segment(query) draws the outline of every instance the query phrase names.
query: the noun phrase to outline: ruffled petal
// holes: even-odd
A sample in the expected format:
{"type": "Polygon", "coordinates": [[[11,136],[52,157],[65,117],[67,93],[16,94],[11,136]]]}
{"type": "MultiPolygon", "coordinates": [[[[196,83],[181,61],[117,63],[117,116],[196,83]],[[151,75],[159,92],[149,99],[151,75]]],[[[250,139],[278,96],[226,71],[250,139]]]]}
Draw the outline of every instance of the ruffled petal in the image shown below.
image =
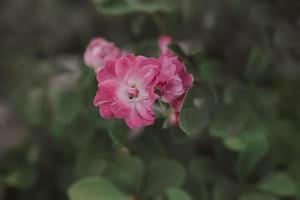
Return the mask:
{"type": "Polygon", "coordinates": [[[115,70],[116,76],[121,80],[125,80],[125,82],[130,74],[130,72],[134,71],[136,64],[135,57],[133,55],[129,54],[122,56],[121,58],[116,61],[115,70]]]}
{"type": "Polygon", "coordinates": [[[125,121],[130,128],[132,129],[139,128],[153,124],[155,120],[155,117],[154,117],[150,120],[143,118],[137,111],[135,107],[128,113],[129,114],[125,117],[125,121]]]}

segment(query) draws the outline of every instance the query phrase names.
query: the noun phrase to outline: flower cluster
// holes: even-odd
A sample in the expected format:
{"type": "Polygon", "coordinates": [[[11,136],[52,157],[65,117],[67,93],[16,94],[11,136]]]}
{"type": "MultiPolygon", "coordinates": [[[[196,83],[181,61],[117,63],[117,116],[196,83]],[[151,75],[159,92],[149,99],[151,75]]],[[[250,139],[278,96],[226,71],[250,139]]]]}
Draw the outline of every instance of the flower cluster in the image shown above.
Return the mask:
{"type": "Polygon", "coordinates": [[[94,102],[95,106],[99,107],[100,115],[106,119],[115,118],[124,119],[128,126],[133,129],[142,127],[153,124],[155,120],[154,105],[157,100],[161,101],[170,105],[170,122],[174,125],[178,123],[178,117],[185,96],[188,90],[192,86],[193,76],[187,72],[184,64],[167,46],[172,42],[172,38],[168,36],[162,36],[159,38],[160,54],[159,58],[151,58],[143,56],[136,56],[132,54],[124,53],[112,43],[107,41],[102,38],[97,38],[91,41],[87,48],[84,56],[85,62],[88,66],[94,68],[97,74],[98,86],[98,90],[94,102]]]}

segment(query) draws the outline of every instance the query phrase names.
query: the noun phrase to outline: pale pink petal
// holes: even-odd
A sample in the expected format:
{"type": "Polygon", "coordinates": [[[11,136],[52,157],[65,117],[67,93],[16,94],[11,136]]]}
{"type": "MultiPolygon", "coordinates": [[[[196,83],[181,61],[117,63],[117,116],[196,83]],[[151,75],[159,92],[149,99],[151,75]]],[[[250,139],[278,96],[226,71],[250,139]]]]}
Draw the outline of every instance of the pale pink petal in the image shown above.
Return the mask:
{"type": "Polygon", "coordinates": [[[161,62],[161,67],[160,71],[159,80],[162,82],[166,82],[171,76],[175,75],[176,71],[176,66],[173,62],[172,63],[173,59],[166,56],[163,56],[160,58],[161,62]]]}
{"type": "Polygon", "coordinates": [[[114,117],[114,115],[111,110],[111,103],[105,103],[99,106],[99,111],[101,116],[106,119],[109,119],[114,117]]]}
{"type": "Polygon", "coordinates": [[[120,79],[126,80],[129,75],[130,72],[134,70],[136,65],[136,61],[134,56],[130,54],[128,54],[121,57],[121,58],[116,61],[115,70],[116,76],[120,79]]]}
{"type": "Polygon", "coordinates": [[[112,112],[113,112],[115,117],[118,118],[123,118],[127,116],[130,111],[131,107],[127,102],[127,104],[123,102],[123,101],[119,99],[114,99],[116,100],[112,103],[111,108],[112,112]]]}
{"type": "Polygon", "coordinates": [[[130,128],[132,129],[139,128],[153,124],[155,120],[155,118],[154,118],[150,120],[144,118],[139,114],[135,108],[134,109],[133,108],[129,114],[125,117],[125,121],[130,128]]]}
{"type": "Polygon", "coordinates": [[[169,103],[175,100],[183,94],[184,94],[185,91],[183,87],[182,81],[178,75],[174,76],[165,84],[164,89],[164,93],[162,97],[162,100],[165,102],[169,103]]]}
{"type": "Polygon", "coordinates": [[[93,68],[96,73],[107,64],[105,63],[110,59],[116,59],[121,56],[121,54],[120,49],[113,44],[114,43],[109,42],[103,38],[99,37],[90,41],[88,45],[84,54],[84,61],[86,65],[92,68],[93,68]]]}
{"type": "Polygon", "coordinates": [[[153,108],[148,109],[150,108],[146,107],[144,107],[144,105],[140,103],[138,103],[136,104],[136,108],[137,112],[141,115],[140,116],[146,120],[150,120],[151,121],[155,119],[155,115],[151,109],[153,108]]]}
{"type": "Polygon", "coordinates": [[[137,56],[136,58],[137,66],[144,67],[142,66],[151,65],[157,65],[158,67],[159,63],[159,60],[156,58],[147,58],[143,56],[137,56]]]}
{"type": "Polygon", "coordinates": [[[168,44],[169,46],[172,42],[172,37],[167,35],[163,35],[159,37],[159,45],[161,53],[166,53],[164,52],[168,51],[168,44]]]}
{"type": "Polygon", "coordinates": [[[116,92],[118,87],[118,85],[113,79],[109,79],[99,83],[99,88],[98,92],[101,100],[103,101],[107,101],[109,100],[113,101],[116,96],[116,92]]]}
{"type": "Polygon", "coordinates": [[[138,71],[137,75],[142,82],[146,85],[147,85],[153,82],[156,77],[158,73],[158,66],[156,65],[147,65],[145,66],[138,71]]]}
{"type": "Polygon", "coordinates": [[[97,79],[100,84],[103,81],[110,79],[114,79],[116,78],[115,71],[115,60],[113,59],[109,59],[111,60],[108,60],[105,67],[98,71],[97,75],[97,79]]]}

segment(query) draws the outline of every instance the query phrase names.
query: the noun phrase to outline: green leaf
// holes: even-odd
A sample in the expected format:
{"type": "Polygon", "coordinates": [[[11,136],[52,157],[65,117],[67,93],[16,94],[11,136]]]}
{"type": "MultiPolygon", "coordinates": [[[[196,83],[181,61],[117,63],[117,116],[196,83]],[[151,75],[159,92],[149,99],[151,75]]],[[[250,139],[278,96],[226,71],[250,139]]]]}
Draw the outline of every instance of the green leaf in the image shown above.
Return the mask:
{"type": "Polygon", "coordinates": [[[263,74],[270,63],[270,59],[268,56],[262,49],[258,48],[254,48],[251,52],[246,67],[245,74],[248,79],[249,80],[253,82],[254,82],[262,77],[263,74]]]}
{"type": "Polygon", "coordinates": [[[229,200],[236,199],[237,187],[234,183],[227,179],[223,179],[217,183],[214,188],[213,193],[213,200],[229,200]]]}
{"type": "Polygon", "coordinates": [[[12,172],[8,174],[5,178],[5,184],[6,184],[13,187],[23,188],[27,188],[31,187],[34,182],[36,178],[36,174],[35,170],[29,167],[25,167],[23,166],[12,170],[12,172]]]}
{"type": "Polygon", "coordinates": [[[177,187],[181,185],[185,179],[186,173],[183,167],[177,162],[172,160],[162,159],[158,159],[153,162],[149,167],[146,179],[145,191],[144,193],[145,197],[152,197],[157,195],[161,195],[168,188],[173,187],[177,187]]]}
{"type": "Polygon", "coordinates": [[[201,79],[203,79],[205,81],[217,81],[219,79],[220,75],[220,65],[217,60],[212,60],[204,59],[206,60],[202,60],[199,64],[201,79]]]}
{"type": "Polygon", "coordinates": [[[224,141],[224,145],[229,149],[235,151],[242,151],[245,147],[245,145],[243,141],[238,137],[227,137],[229,138],[225,138],[224,141]]]}
{"type": "Polygon", "coordinates": [[[276,195],[287,196],[292,196],[297,195],[297,187],[293,180],[289,178],[286,174],[280,173],[276,174],[274,174],[267,177],[261,182],[257,185],[258,188],[266,192],[268,192],[276,195]]]}
{"type": "Polygon", "coordinates": [[[122,188],[128,188],[132,190],[137,191],[139,190],[144,176],[145,170],[145,168],[141,160],[135,157],[130,156],[126,155],[119,155],[116,160],[115,160],[110,163],[109,164],[107,169],[104,174],[109,179],[114,183],[122,188]]]}
{"type": "Polygon", "coordinates": [[[139,0],[94,0],[94,2],[98,11],[104,14],[111,15],[124,15],[139,12],[149,13],[162,12],[171,12],[175,10],[178,6],[177,2],[173,0],[157,0],[153,1],[139,0]]]}
{"type": "Polygon", "coordinates": [[[83,162],[80,160],[81,162],[78,163],[76,167],[76,172],[80,177],[89,176],[102,175],[105,170],[107,166],[108,165],[106,160],[96,159],[93,159],[83,162]]]}
{"type": "Polygon", "coordinates": [[[104,14],[115,15],[119,15],[126,14],[130,13],[134,11],[132,7],[129,6],[128,1],[124,0],[94,0],[94,2],[98,11],[104,14]]]}
{"type": "Polygon", "coordinates": [[[176,43],[173,43],[169,45],[168,48],[172,50],[172,52],[176,54],[177,56],[186,62],[188,62],[189,58],[188,56],[180,46],[176,43]]]}
{"type": "Polygon", "coordinates": [[[119,120],[109,120],[111,121],[107,121],[107,127],[108,133],[113,142],[116,146],[123,147],[125,146],[127,137],[127,127],[124,128],[124,123],[119,120]]]}
{"type": "Polygon", "coordinates": [[[214,110],[215,102],[215,97],[213,93],[213,89],[208,86],[203,84],[200,88],[195,86],[190,89],[186,97],[185,97],[183,105],[180,114],[179,119],[179,123],[180,127],[187,135],[192,136],[200,135],[207,126],[211,120],[212,115],[214,110]]]}
{"type": "Polygon", "coordinates": [[[268,153],[269,149],[269,144],[265,137],[263,136],[258,136],[253,138],[249,141],[241,152],[239,156],[238,160],[236,164],[235,170],[241,180],[244,180],[252,171],[255,167],[258,162],[268,153]]]}
{"type": "Polygon", "coordinates": [[[169,188],[166,190],[166,194],[167,200],[191,200],[191,197],[186,192],[179,188],[169,188]]]}
{"type": "Polygon", "coordinates": [[[112,184],[112,183],[105,179],[100,177],[95,177],[91,178],[87,178],[80,180],[76,183],[72,184],[68,191],[68,194],[71,200],[124,200],[129,200],[130,198],[123,193],[112,184]]]}
{"type": "Polygon", "coordinates": [[[69,91],[62,91],[57,94],[57,100],[55,103],[54,111],[56,116],[55,116],[57,121],[61,123],[68,123],[72,121],[76,117],[80,110],[82,106],[82,95],[78,92],[80,91],[71,90],[69,91]]]}
{"type": "Polygon", "coordinates": [[[241,200],[279,200],[279,198],[277,198],[277,197],[266,194],[254,193],[247,193],[249,194],[244,194],[238,199],[241,200]]]}
{"type": "Polygon", "coordinates": [[[41,124],[45,119],[45,109],[44,92],[42,88],[34,88],[36,89],[32,89],[25,98],[25,103],[24,101],[22,102],[24,111],[24,116],[27,121],[32,125],[37,126],[41,124]]]}
{"type": "Polygon", "coordinates": [[[198,183],[202,185],[207,183],[212,184],[216,183],[218,180],[223,178],[220,172],[220,169],[218,169],[218,165],[211,159],[207,158],[199,158],[191,161],[189,165],[189,169],[192,176],[198,183]]]}

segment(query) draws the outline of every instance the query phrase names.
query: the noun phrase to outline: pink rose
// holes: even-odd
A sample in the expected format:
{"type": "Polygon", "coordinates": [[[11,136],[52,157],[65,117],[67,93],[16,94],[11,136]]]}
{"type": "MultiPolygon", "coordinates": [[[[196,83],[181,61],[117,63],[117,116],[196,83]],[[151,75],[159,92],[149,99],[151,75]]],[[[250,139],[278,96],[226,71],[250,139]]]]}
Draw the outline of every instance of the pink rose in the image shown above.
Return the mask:
{"type": "MultiPolygon", "coordinates": [[[[184,64],[171,50],[167,49],[167,46],[172,42],[172,38],[167,36],[163,36],[159,38],[160,51],[161,49],[161,54],[159,58],[160,66],[158,78],[158,83],[156,87],[156,92],[161,98],[163,102],[169,103],[175,112],[177,117],[181,109],[183,102],[185,96],[192,85],[193,81],[193,77],[192,74],[188,73],[184,64]]],[[[174,118],[174,114],[172,118],[174,118]]],[[[176,120],[171,120],[174,121],[176,120]]]]}
{"type": "Polygon", "coordinates": [[[98,91],[94,100],[94,104],[99,108],[101,116],[108,119],[111,118],[120,118],[125,119],[125,121],[130,128],[138,128],[153,124],[155,120],[155,115],[152,109],[154,103],[158,97],[154,92],[155,83],[158,70],[157,59],[151,58],[147,58],[143,56],[135,56],[130,54],[126,54],[116,60],[112,59],[107,62],[105,67],[99,71],[97,75],[98,85],[98,91]]]}
{"type": "Polygon", "coordinates": [[[94,69],[96,73],[102,68],[105,66],[106,62],[110,59],[116,59],[120,57],[121,56],[121,52],[119,48],[115,46],[115,44],[108,41],[103,38],[99,37],[90,41],[88,45],[84,54],[84,60],[85,64],[94,69]]]}

